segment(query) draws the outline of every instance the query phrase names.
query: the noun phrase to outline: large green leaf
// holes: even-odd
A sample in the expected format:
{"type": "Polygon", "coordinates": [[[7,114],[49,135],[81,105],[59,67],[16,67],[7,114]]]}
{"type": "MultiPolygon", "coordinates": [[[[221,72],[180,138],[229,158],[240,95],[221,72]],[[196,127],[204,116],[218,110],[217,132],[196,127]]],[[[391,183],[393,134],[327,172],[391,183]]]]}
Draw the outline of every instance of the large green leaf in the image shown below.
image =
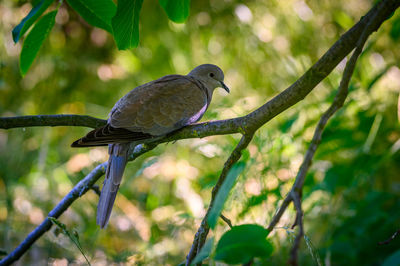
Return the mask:
{"type": "Polygon", "coordinates": [[[271,254],[273,250],[272,244],[266,239],[269,231],[258,225],[254,224],[246,224],[244,225],[234,226],[222,236],[217,245],[214,259],[230,264],[240,264],[249,262],[254,257],[268,258],[271,254]]]}
{"type": "Polygon", "coordinates": [[[37,22],[33,28],[29,33],[24,41],[20,57],[20,71],[23,76],[25,75],[33,62],[37,54],[45,39],[54,25],[55,21],[55,17],[57,13],[57,10],[50,12],[45,15],[37,22]]]}
{"type": "Polygon", "coordinates": [[[229,193],[233,186],[237,178],[244,169],[245,167],[245,163],[241,162],[234,165],[229,172],[220,189],[217,195],[207,220],[208,223],[211,228],[214,228],[220,215],[224,205],[229,193]]]}
{"type": "Polygon", "coordinates": [[[42,0],[34,6],[25,18],[23,18],[21,22],[12,30],[12,34],[14,42],[17,43],[20,38],[32,25],[37,19],[51,4],[54,0],[42,0]]]}
{"type": "Polygon", "coordinates": [[[112,26],[115,40],[117,44],[118,49],[122,50],[137,47],[139,42],[139,16],[143,1],[144,0],[119,0],[118,3],[116,15],[112,19],[112,26]]]}
{"type": "Polygon", "coordinates": [[[171,20],[177,23],[182,23],[186,20],[189,15],[190,4],[190,0],[159,0],[159,2],[162,7],[165,11],[170,20],[171,20]]]}
{"type": "Polygon", "coordinates": [[[116,12],[116,7],[115,3],[111,0],[67,0],[68,4],[76,11],[90,24],[96,27],[101,28],[111,33],[112,33],[111,19],[113,18],[116,12]]]}

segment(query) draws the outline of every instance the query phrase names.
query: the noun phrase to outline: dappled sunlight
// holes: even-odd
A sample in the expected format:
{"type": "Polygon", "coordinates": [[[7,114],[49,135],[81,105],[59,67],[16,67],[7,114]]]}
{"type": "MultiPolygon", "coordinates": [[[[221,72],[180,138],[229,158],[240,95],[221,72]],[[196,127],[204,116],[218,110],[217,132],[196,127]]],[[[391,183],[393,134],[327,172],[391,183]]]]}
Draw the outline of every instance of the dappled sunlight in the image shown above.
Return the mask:
{"type": "MultiPolygon", "coordinates": [[[[118,51],[113,35],[105,30],[91,26],[66,1],[52,4],[50,10],[59,7],[54,26],[26,75],[22,79],[19,68],[19,57],[26,34],[14,45],[11,31],[31,10],[33,2],[4,0],[0,4],[0,111],[3,117],[10,116],[48,114],[77,114],[106,119],[114,103],[128,91],[144,83],[169,74],[186,74],[197,65],[205,63],[217,64],[225,73],[224,81],[230,89],[230,93],[218,88],[201,122],[245,116],[276,96],[300,77],[373,5],[373,1],[362,0],[312,1],[297,0],[281,1],[191,1],[188,20],[181,24],[172,22],[157,1],[144,1],[139,19],[139,47],[118,51]]],[[[302,197],[305,233],[326,265],[363,265],[369,263],[381,264],[397,248],[393,244],[377,247],[378,242],[386,239],[398,229],[400,189],[399,168],[400,140],[398,110],[400,87],[399,11],[397,11],[370,38],[358,62],[349,87],[349,95],[343,107],[328,122],[321,141],[305,180],[302,197]]],[[[96,224],[98,194],[92,189],[80,197],[58,218],[71,232],[76,231],[83,250],[93,265],[176,265],[184,261],[210,202],[212,189],[216,183],[226,160],[241,138],[240,133],[181,140],[161,145],[127,164],[108,227],[102,231],[96,224]]],[[[90,131],[90,127],[72,126],[19,128],[0,131],[0,250],[12,251],[30,231],[45,220],[50,210],[99,164],[108,161],[108,147],[70,148],[72,142],[90,131]]],[[[257,131],[247,149],[243,150],[239,162],[245,168],[235,181],[221,212],[235,225],[256,223],[266,228],[293,184],[320,117],[331,105],[349,57],[347,57],[303,100],[280,113],[257,131]]],[[[58,266],[86,264],[84,257],[70,239],[53,226],[18,263],[25,266],[35,263],[58,266]]],[[[254,264],[286,265],[297,229],[291,230],[296,214],[292,203],[268,238],[274,244],[274,251],[266,261],[255,259],[254,264]]],[[[221,218],[207,238],[214,237],[214,252],[218,241],[230,228],[221,218]]],[[[313,265],[316,261],[303,241],[298,252],[300,265],[313,265]]],[[[104,175],[95,183],[101,190],[104,175]]],[[[220,263],[208,260],[208,264],[220,263]]]]}

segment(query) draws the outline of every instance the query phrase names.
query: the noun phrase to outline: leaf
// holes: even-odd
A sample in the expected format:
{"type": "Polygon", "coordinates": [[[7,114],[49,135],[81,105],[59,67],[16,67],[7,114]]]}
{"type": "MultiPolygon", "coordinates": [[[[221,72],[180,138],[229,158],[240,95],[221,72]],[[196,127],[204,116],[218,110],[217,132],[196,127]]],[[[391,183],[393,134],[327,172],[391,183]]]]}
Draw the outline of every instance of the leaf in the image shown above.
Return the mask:
{"type": "Polygon", "coordinates": [[[165,11],[169,19],[177,23],[182,23],[186,20],[189,15],[190,4],[190,0],[159,0],[159,2],[161,6],[165,11]]]}
{"type": "Polygon", "coordinates": [[[214,259],[230,264],[240,264],[249,262],[253,257],[267,258],[271,255],[273,248],[267,237],[270,232],[261,226],[254,224],[243,224],[245,225],[234,226],[222,236],[217,245],[214,259]]]}
{"type": "Polygon", "coordinates": [[[112,33],[111,19],[113,18],[116,13],[116,7],[115,3],[111,0],[67,0],[68,4],[76,11],[80,14],[81,17],[85,19],[88,23],[94,26],[105,30],[112,33]]]}
{"type": "Polygon", "coordinates": [[[53,224],[57,226],[58,230],[59,228],[63,234],[70,238],[70,239],[76,246],[84,257],[89,266],[90,265],[91,265],[88,259],[84,253],[80,243],[79,240],[79,235],[77,231],[75,230],[72,231],[72,233],[67,229],[66,225],[57,220],[56,218],[52,217],[48,217],[48,218],[53,224]]]}
{"type": "Polygon", "coordinates": [[[139,16],[143,0],[119,0],[118,3],[116,15],[112,19],[112,27],[116,43],[119,50],[123,50],[131,48],[137,47],[139,42],[139,16]]]}
{"type": "Polygon", "coordinates": [[[12,34],[14,42],[17,43],[22,35],[26,32],[43,12],[52,4],[53,0],[41,0],[38,4],[34,6],[25,18],[23,18],[21,22],[12,30],[12,34]]]}
{"type": "Polygon", "coordinates": [[[211,253],[214,241],[214,237],[211,238],[207,240],[207,241],[201,249],[200,251],[195,257],[191,264],[191,265],[195,265],[201,262],[205,259],[209,257],[211,253]]]}
{"type": "Polygon", "coordinates": [[[382,265],[383,266],[389,266],[400,265],[400,250],[397,250],[397,251],[393,253],[387,258],[385,260],[382,265]]]}
{"type": "Polygon", "coordinates": [[[214,205],[213,205],[207,220],[208,224],[213,230],[215,226],[223,208],[225,202],[227,198],[229,193],[233,186],[237,178],[244,169],[245,167],[245,163],[241,162],[234,165],[229,172],[218,193],[216,197],[214,205]]]}
{"type": "Polygon", "coordinates": [[[29,33],[24,41],[20,57],[20,71],[23,77],[25,75],[33,62],[37,54],[45,39],[54,25],[55,21],[55,17],[57,13],[57,10],[50,12],[45,15],[37,22],[33,28],[29,33]]]}

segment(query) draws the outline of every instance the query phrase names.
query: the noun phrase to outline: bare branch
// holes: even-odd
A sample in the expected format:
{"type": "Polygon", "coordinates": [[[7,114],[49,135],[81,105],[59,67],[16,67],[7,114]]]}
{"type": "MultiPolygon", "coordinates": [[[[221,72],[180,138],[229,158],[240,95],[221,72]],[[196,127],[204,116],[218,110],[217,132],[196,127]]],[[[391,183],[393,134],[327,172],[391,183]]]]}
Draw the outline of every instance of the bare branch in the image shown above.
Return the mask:
{"type": "Polygon", "coordinates": [[[46,115],[26,116],[8,117],[4,117],[0,118],[0,128],[5,129],[18,128],[23,127],[52,126],[81,126],[95,128],[102,126],[106,124],[106,120],[104,120],[85,115],[59,114],[61,115],[46,115]]]}
{"type": "Polygon", "coordinates": [[[291,252],[290,264],[297,265],[297,255],[301,239],[304,235],[303,222],[303,214],[301,208],[301,201],[302,191],[306,175],[312,163],[312,160],[317,149],[321,141],[322,134],[326,124],[336,111],[342,107],[348,94],[348,89],[349,83],[354,71],[356,63],[362,51],[365,42],[375,29],[378,22],[376,19],[380,17],[384,12],[385,7],[382,4],[377,10],[377,12],[371,16],[364,30],[356,44],[356,48],[346,66],[343,73],[338,92],[331,106],[322,116],[315,130],[314,135],[295,180],[291,190],[285,198],[282,205],[274,216],[268,228],[269,232],[273,229],[292,200],[296,210],[296,220],[292,227],[299,225],[299,232],[295,239],[291,252]]]}
{"type": "Polygon", "coordinates": [[[400,233],[400,229],[398,230],[388,239],[384,241],[378,242],[378,245],[387,245],[397,237],[400,233]]]}
{"type": "Polygon", "coordinates": [[[293,191],[291,191],[293,203],[295,207],[296,211],[296,219],[292,227],[293,229],[297,224],[299,227],[299,231],[295,238],[293,246],[291,250],[291,256],[289,261],[289,265],[290,264],[294,266],[298,265],[297,256],[300,245],[301,240],[304,235],[303,218],[303,214],[301,204],[301,197],[297,192],[293,191]]]}
{"type": "MultiPolygon", "coordinates": [[[[52,217],[57,218],[78,198],[89,190],[96,181],[104,174],[107,163],[104,163],[99,165],[92,171],[73,188],[57,205],[53,210],[49,212],[48,217],[52,217]]],[[[0,261],[0,265],[8,265],[18,260],[30,247],[33,243],[37,240],[46,232],[51,228],[52,224],[50,220],[47,217],[40,225],[33,230],[19,246],[0,261]]]]}
{"type": "Polygon", "coordinates": [[[222,214],[220,216],[223,221],[231,228],[233,227],[232,222],[227,217],[222,214]]]}

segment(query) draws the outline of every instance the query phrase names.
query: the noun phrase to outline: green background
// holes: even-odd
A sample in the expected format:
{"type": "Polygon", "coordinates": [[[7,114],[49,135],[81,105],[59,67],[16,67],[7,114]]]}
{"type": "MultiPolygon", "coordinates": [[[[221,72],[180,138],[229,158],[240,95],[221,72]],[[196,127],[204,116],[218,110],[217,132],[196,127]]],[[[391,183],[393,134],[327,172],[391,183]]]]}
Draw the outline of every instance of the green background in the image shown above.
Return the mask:
{"type": "MultiPolygon", "coordinates": [[[[116,101],[134,87],[168,74],[186,74],[194,67],[203,63],[214,63],[223,68],[231,94],[216,89],[212,103],[202,121],[235,117],[247,114],[287,87],[303,74],[333,43],[371,8],[373,1],[358,0],[314,1],[244,1],[192,1],[188,20],[183,25],[171,22],[157,1],[144,1],[140,17],[140,42],[138,48],[118,52],[113,37],[103,30],[91,27],[65,3],[61,5],[54,27],[25,77],[21,78],[19,68],[20,44],[13,44],[11,31],[31,9],[31,4],[24,1],[3,0],[0,5],[0,116],[47,114],[85,114],[105,119],[116,101]]],[[[376,244],[390,237],[400,227],[400,136],[397,106],[400,84],[400,16],[398,11],[370,39],[358,63],[350,88],[350,93],[345,105],[328,124],[305,184],[303,198],[305,233],[314,247],[310,248],[303,242],[300,251],[300,264],[306,265],[316,264],[315,254],[324,264],[339,265],[380,265],[400,248],[400,239],[395,239],[388,246],[376,244]]],[[[60,217],[60,221],[78,232],[83,250],[92,263],[119,262],[160,265],[167,264],[176,265],[184,260],[210,199],[211,190],[226,159],[239,139],[239,134],[187,140],[161,145],[151,152],[128,164],[110,224],[106,230],[100,230],[94,221],[98,196],[90,190],[60,217]]],[[[76,127],[0,129],[0,248],[10,252],[45,218],[47,214],[72,187],[99,163],[107,159],[106,148],[72,149],[69,144],[90,130],[76,127]]],[[[343,61],[307,98],[280,115],[259,130],[243,158],[246,167],[230,195],[223,212],[236,225],[247,223],[268,224],[280,201],[290,188],[319,118],[333,100],[344,66],[343,61]]],[[[84,263],[84,258],[68,238],[52,230],[35,243],[20,262],[27,263],[50,264],[63,261],[84,263]]],[[[287,262],[294,234],[288,229],[295,218],[291,207],[271,235],[274,250],[270,258],[256,261],[260,265],[281,265],[287,262]]],[[[229,227],[220,221],[212,234],[218,240],[229,227]]]]}

